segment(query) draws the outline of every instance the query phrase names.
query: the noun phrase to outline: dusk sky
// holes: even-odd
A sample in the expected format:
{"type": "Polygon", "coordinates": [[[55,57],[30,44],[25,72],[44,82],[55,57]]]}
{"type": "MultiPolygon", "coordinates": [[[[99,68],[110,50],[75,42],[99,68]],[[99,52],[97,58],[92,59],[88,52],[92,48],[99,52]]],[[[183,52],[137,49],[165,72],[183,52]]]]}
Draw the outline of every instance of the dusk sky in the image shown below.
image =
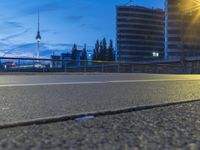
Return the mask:
{"type": "MultiPolygon", "coordinates": [[[[5,53],[10,54],[20,50],[21,49],[23,54],[27,53],[28,56],[34,55],[35,49],[35,38],[37,30],[37,13],[39,9],[41,16],[41,24],[42,46],[41,51],[49,49],[60,50],[66,49],[72,45],[70,44],[76,43],[79,45],[87,44],[90,49],[91,49],[97,39],[100,39],[104,37],[115,40],[115,5],[122,5],[126,4],[129,0],[36,0],[32,1],[28,0],[1,0],[0,9],[0,55],[3,55],[5,53]]],[[[164,3],[163,0],[135,0],[135,5],[147,6],[148,7],[163,8],[164,3]]]]}

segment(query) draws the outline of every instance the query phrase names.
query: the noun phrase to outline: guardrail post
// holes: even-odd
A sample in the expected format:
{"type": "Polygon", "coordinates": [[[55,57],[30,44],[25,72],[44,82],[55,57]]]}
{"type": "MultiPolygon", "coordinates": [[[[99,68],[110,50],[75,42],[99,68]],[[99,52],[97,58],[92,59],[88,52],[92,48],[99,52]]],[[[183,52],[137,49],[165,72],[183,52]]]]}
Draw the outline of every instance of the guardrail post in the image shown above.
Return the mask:
{"type": "Polygon", "coordinates": [[[196,70],[195,71],[196,66],[195,62],[193,62],[193,69],[192,67],[193,74],[197,72],[195,72],[196,70]]]}
{"type": "Polygon", "coordinates": [[[84,72],[87,72],[87,64],[88,63],[84,62],[84,72]]]}
{"type": "Polygon", "coordinates": [[[43,74],[45,72],[45,68],[46,67],[42,66],[43,70],[43,74]]]}
{"type": "Polygon", "coordinates": [[[120,73],[120,64],[118,62],[118,73],[120,73]]]}
{"type": "Polygon", "coordinates": [[[102,63],[102,72],[104,72],[104,63],[102,63]]]}
{"type": "Polygon", "coordinates": [[[65,72],[67,72],[67,62],[65,60],[64,63],[65,72]]]}
{"type": "Polygon", "coordinates": [[[131,72],[134,73],[134,64],[132,64],[131,67],[131,72]]]}
{"type": "Polygon", "coordinates": [[[20,68],[21,64],[19,63],[21,63],[19,58],[18,61],[18,72],[20,72],[20,68]]]}
{"type": "Polygon", "coordinates": [[[33,62],[33,71],[35,68],[35,63],[34,58],[32,64],[33,62]]]}
{"type": "Polygon", "coordinates": [[[186,71],[186,66],[184,62],[183,67],[183,72],[185,75],[186,71]]]}
{"type": "Polygon", "coordinates": [[[0,58],[0,61],[1,71],[3,71],[2,60],[0,58]]]}

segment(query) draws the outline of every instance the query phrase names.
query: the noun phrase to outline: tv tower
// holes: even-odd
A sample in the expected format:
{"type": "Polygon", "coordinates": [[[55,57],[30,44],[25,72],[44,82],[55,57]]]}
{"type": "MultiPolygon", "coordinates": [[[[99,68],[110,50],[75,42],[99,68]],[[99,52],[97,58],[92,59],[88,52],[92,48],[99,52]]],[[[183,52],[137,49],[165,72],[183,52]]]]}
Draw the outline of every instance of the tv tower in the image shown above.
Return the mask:
{"type": "Polygon", "coordinates": [[[42,38],[40,34],[40,15],[38,11],[38,29],[36,38],[37,44],[37,56],[36,56],[38,60],[40,57],[40,43],[42,38]]]}

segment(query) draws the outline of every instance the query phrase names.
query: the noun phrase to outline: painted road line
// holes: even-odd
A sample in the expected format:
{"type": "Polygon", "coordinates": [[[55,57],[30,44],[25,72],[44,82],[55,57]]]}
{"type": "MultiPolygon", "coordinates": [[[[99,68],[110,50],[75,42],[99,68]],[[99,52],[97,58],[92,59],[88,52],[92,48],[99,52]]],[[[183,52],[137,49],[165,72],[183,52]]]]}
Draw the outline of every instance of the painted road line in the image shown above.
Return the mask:
{"type": "Polygon", "coordinates": [[[1,84],[0,87],[20,87],[37,86],[43,86],[60,85],[75,85],[92,84],[101,84],[118,83],[138,83],[142,82],[140,83],[151,82],[162,82],[179,81],[200,81],[200,79],[148,79],[146,80],[121,80],[105,81],[93,81],[77,82],[61,82],[45,83],[32,83],[16,84],[1,84]]]}
{"type": "Polygon", "coordinates": [[[122,80],[112,81],[108,81],[111,83],[130,83],[145,82],[161,82],[176,81],[196,81],[200,80],[200,79],[196,78],[198,79],[151,79],[141,80],[143,79],[139,80],[122,80]]]}

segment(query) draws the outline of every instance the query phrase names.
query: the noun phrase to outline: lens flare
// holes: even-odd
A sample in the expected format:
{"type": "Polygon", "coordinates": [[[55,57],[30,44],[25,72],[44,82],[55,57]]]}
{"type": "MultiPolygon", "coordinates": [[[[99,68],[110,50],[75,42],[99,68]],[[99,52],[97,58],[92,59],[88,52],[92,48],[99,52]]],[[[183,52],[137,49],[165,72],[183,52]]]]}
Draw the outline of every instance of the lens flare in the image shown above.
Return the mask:
{"type": "Polygon", "coordinates": [[[200,0],[180,0],[179,4],[177,4],[181,6],[179,7],[180,11],[182,14],[183,19],[186,18],[190,19],[190,27],[193,26],[198,25],[199,23],[199,21],[198,21],[200,18],[200,0]]]}

